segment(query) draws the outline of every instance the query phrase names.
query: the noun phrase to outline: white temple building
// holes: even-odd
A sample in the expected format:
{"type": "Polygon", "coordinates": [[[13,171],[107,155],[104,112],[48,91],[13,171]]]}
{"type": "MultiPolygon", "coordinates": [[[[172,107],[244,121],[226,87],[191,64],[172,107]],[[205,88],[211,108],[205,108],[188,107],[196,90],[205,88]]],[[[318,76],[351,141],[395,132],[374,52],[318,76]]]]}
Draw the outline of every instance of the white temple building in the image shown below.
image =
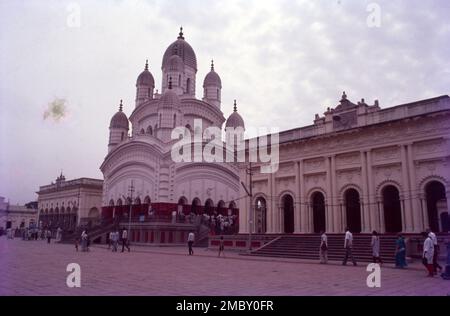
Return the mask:
{"type": "Polygon", "coordinates": [[[155,93],[155,81],[147,62],[144,71],[137,77],[135,106],[129,117],[125,114],[121,100],[118,112],[111,118],[108,152],[100,168],[104,176],[103,199],[103,217],[112,218],[127,213],[129,203],[133,205],[132,216],[147,215],[150,210],[160,216],[169,216],[175,211],[188,214],[192,211],[197,213],[214,209],[221,213],[237,212],[235,200],[238,198],[239,188],[238,166],[233,163],[208,163],[200,162],[174,163],[171,157],[171,150],[176,141],[171,138],[172,131],[175,127],[184,126],[195,135],[200,134],[208,127],[215,126],[221,129],[225,122],[227,127],[243,127],[244,123],[235,106],[234,111],[226,121],[221,108],[222,83],[219,74],[215,71],[213,61],[210,69],[203,82],[203,96],[200,100],[195,95],[197,80],[197,58],[193,49],[185,39],[181,28],[178,38],[165,51],[162,61],[162,72],[161,93],[155,93]],[[202,127],[196,125],[200,120],[202,127]]]}

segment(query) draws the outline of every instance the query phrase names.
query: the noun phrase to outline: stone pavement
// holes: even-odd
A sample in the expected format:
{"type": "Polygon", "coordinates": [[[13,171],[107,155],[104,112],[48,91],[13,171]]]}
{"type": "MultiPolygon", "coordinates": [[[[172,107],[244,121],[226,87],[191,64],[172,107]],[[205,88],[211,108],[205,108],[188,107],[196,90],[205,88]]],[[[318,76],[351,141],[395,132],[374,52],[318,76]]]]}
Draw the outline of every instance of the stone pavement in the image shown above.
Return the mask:
{"type": "Polygon", "coordinates": [[[321,265],[312,261],[247,257],[228,252],[225,258],[217,258],[217,252],[195,247],[195,256],[188,256],[185,248],[169,248],[133,247],[130,253],[112,253],[103,246],[94,246],[89,253],[75,252],[74,246],[61,244],[48,244],[43,241],[6,240],[4,236],[0,238],[0,295],[186,295],[206,296],[253,295],[257,296],[274,295],[450,295],[450,282],[437,277],[427,279],[425,269],[418,263],[411,264],[408,269],[400,270],[387,266],[381,268],[381,288],[368,288],[366,284],[367,275],[366,265],[354,267],[350,265],[345,267],[336,262],[326,265],[321,265]],[[65,280],[69,274],[66,270],[68,263],[78,263],[81,268],[81,288],[68,288],[65,280]]]}

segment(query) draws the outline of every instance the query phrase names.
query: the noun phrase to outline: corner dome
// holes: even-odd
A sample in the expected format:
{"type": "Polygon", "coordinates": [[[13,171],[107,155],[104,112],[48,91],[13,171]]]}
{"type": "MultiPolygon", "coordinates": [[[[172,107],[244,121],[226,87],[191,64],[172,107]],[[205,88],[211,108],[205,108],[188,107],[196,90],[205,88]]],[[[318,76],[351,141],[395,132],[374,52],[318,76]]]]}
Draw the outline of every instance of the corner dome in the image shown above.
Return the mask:
{"type": "Polygon", "coordinates": [[[122,101],[121,99],[120,104],[119,111],[113,115],[113,116],[110,122],[110,128],[118,128],[129,129],[129,121],[126,115],[122,110],[123,104],[122,106],[122,101]]]}
{"type": "Polygon", "coordinates": [[[163,71],[169,65],[169,61],[170,57],[175,55],[179,56],[184,64],[185,65],[190,67],[197,71],[197,61],[195,53],[191,46],[185,40],[183,35],[182,28],[180,28],[179,36],[176,41],[169,45],[165,52],[163,56],[162,67],[163,71]]]}
{"type": "Polygon", "coordinates": [[[220,88],[222,88],[220,76],[216,73],[214,69],[214,65],[213,60],[211,64],[211,69],[210,71],[205,77],[203,85],[204,88],[208,86],[216,86],[220,88]]]}
{"type": "Polygon", "coordinates": [[[136,86],[140,86],[141,85],[145,86],[154,87],[155,85],[154,77],[153,76],[148,69],[148,61],[146,61],[145,69],[144,70],[138,77],[136,82],[136,86]]]}
{"type": "Polygon", "coordinates": [[[225,128],[231,127],[232,128],[236,128],[241,127],[245,129],[245,126],[244,121],[240,114],[238,113],[237,112],[236,99],[234,102],[234,109],[233,113],[229,116],[226,122],[225,128]]]}

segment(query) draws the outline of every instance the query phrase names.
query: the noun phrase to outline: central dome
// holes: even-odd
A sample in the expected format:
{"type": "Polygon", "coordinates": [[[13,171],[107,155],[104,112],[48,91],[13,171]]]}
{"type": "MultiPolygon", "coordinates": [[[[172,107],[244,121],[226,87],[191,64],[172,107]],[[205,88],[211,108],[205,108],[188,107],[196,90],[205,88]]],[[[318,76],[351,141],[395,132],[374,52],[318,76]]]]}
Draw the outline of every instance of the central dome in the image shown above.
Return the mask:
{"type": "Polygon", "coordinates": [[[195,53],[191,46],[184,39],[183,34],[181,29],[178,39],[170,45],[166,50],[163,57],[162,65],[162,69],[166,68],[169,64],[170,57],[175,55],[179,56],[185,65],[190,67],[197,71],[197,62],[195,53]]]}

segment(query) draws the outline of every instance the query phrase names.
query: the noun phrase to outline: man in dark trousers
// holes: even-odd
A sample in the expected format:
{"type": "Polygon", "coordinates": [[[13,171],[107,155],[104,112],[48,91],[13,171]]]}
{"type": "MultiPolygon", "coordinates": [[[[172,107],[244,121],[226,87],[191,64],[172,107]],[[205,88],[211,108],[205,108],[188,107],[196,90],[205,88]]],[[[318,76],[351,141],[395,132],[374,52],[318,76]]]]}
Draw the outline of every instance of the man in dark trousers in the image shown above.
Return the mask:
{"type": "Polygon", "coordinates": [[[195,238],[195,236],[193,232],[191,231],[188,236],[188,241],[189,255],[193,255],[193,253],[194,253],[192,248],[195,238]]]}
{"type": "Polygon", "coordinates": [[[128,233],[125,227],[122,232],[122,252],[124,252],[125,246],[128,250],[128,252],[130,252],[130,248],[128,244],[128,233]]]}
{"type": "Polygon", "coordinates": [[[346,231],[345,236],[344,249],[345,247],[345,255],[344,260],[342,264],[345,265],[347,264],[347,261],[350,256],[355,267],[357,265],[356,261],[353,256],[352,252],[353,236],[348,227],[344,230],[346,231]]]}

